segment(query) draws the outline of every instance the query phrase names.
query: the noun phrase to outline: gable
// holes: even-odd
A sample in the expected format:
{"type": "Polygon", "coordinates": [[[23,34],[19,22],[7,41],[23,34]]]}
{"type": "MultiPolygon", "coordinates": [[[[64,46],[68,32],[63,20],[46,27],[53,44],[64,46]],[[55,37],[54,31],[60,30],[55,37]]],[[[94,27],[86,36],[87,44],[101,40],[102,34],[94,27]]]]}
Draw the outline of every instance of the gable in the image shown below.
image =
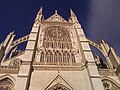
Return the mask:
{"type": "Polygon", "coordinates": [[[60,75],[59,76],[59,72],[57,76],[53,78],[54,79],[50,81],[48,85],[46,85],[46,87],[42,90],[52,90],[53,88],[58,89],[60,88],[62,90],[62,89],[65,90],[63,89],[68,90],[74,90],[71,84],[60,75]]]}
{"type": "Polygon", "coordinates": [[[54,15],[53,15],[44,21],[55,22],[67,22],[65,19],[60,16],[57,12],[57,10],[56,10],[54,15]]]}

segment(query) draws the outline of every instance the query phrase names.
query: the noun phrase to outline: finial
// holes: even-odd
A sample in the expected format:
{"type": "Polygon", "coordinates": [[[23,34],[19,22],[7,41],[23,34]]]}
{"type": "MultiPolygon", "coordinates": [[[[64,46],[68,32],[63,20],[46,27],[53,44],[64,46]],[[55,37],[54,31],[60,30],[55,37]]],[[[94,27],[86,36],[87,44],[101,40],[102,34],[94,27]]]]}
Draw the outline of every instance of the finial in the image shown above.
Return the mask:
{"type": "Polygon", "coordinates": [[[14,34],[14,31],[13,31],[9,33],[8,36],[10,36],[14,34]]]}
{"type": "Polygon", "coordinates": [[[72,9],[70,7],[70,12],[72,12],[72,9]]]}
{"type": "Polygon", "coordinates": [[[14,31],[12,31],[12,34],[14,34],[14,31]]]}
{"type": "Polygon", "coordinates": [[[35,20],[36,22],[37,20],[41,21],[43,16],[42,14],[43,8],[42,7],[40,8],[35,20]]]}
{"type": "Polygon", "coordinates": [[[57,12],[59,11],[55,10],[55,14],[59,13],[57,12]]]}
{"type": "Polygon", "coordinates": [[[43,14],[42,13],[43,8],[41,7],[39,11],[39,13],[43,14]]]}
{"type": "Polygon", "coordinates": [[[74,23],[78,22],[77,18],[75,14],[71,8],[70,9],[70,17],[72,22],[74,23]]]}
{"type": "Polygon", "coordinates": [[[98,38],[99,43],[103,42],[102,41],[102,39],[99,35],[98,38]]]}
{"type": "Polygon", "coordinates": [[[70,7],[70,12],[71,16],[76,16],[72,9],[70,7]]]}

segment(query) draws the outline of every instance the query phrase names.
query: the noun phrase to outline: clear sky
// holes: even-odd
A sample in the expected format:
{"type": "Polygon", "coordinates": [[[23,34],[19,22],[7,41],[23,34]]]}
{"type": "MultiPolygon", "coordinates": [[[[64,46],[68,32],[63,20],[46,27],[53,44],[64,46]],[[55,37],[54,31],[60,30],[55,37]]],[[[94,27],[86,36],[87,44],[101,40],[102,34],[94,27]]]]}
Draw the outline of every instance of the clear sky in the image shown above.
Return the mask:
{"type": "Polygon", "coordinates": [[[38,11],[41,6],[43,7],[43,13],[45,18],[46,18],[52,15],[57,8],[58,12],[58,13],[66,19],[68,19],[70,15],[69,11],[71,7],[76,14],[78,18],[78,19],[82,26],[87,37],[96,42],[98,42],[98,37],[102,38],[111,46],[116,50],[119,55],[120,55],[120,0],[0,0],[0,42],[2,42],[10,31],[15,31],[16,37],[17,38],[18,38],[30,33],[32,26],[34,22],[35,17],[38,11]]]}

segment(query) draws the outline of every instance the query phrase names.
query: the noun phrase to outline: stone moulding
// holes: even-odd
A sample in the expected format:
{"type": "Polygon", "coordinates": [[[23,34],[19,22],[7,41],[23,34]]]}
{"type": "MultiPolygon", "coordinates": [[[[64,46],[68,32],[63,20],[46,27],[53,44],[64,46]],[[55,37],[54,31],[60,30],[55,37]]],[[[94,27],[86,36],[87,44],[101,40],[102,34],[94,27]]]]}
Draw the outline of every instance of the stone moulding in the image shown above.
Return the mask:
{"type": "Polygon", "coordinates": [[[51,70],[55,71],[53,70],[57,71],[55,70],[66,71],[81,71],[87,68],[85,67],[87,66],[82,66],[78,65],[76,66],[70,65],[72,66],[67,65],[69,66],[65,65],[34,65],[33,63],[33,69],[36,70],[48,70],[53,71],[51,70]]]}
{"type": "Polygon", "coordinates": [[[31,63],[31,61],[22,61],[22,65],[30,65],[31,63]]]}
{"type": "Polygon", "coordinates": [[[103,75],[110,76],[108,75],[113,76],[115,75],[115,72],[114,72],[109,69],[99,69],[99,74],[101,75],[103,75]]]}
{"type": "Polygon", "coordinates": [[[5,73],[14,74],[18,74],[19,70],[19,67],[6,66],[0,66],[0,73],[5,73]]]}
{"type": "Polygon", "coordinates": [[[60,22],[52,22],[46,21],[42,21],[39,23],[46,25],[44,24],[53,25],[61,25],[66,26],[66,25],[70,26],[74,24],[73,23],[67,22],[62,23],[60,22]]]}
{"type": "Polygon", "coordinates": [[[105,85],[105,90],[120,90],[120,84],[116,81],[108,76],[103,76],[101,77],[104,87],[105,85]],[[107,87],[106,85],[107,83],[107,87]]]}

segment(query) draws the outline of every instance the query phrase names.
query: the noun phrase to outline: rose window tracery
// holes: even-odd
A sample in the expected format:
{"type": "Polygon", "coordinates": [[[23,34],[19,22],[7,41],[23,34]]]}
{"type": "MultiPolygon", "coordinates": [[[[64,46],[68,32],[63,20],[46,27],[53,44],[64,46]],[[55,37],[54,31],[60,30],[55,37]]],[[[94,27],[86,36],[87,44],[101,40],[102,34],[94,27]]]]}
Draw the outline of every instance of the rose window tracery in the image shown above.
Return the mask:
{"type": "Polygon", "coordinates": [[[111,84],[109,82],[103,81],[103,85],[105,89],[106,90],[111,90],[111,84]]]}
{"type": "Polygon", "coordinates": [[[111,81],[107,80],[103,80],[103,85],[105,90],[120,90],[120,86],[119,86],[111,81]]]}
{"type": "Polygon", "coordinates": [[[43,42],[43,48],[41,49],[40,56],[40,62],[43,64],[47,64],[62,65],[66,65],[75,64],[76,62],[75,63],[75,59],[72,49],[72,42],[70,36],[70,34],[68,30],[62,27],[56,26],[52,27],[54,26],[50,27],[46,29],[45,29],[44,33],[43,42]]]}

